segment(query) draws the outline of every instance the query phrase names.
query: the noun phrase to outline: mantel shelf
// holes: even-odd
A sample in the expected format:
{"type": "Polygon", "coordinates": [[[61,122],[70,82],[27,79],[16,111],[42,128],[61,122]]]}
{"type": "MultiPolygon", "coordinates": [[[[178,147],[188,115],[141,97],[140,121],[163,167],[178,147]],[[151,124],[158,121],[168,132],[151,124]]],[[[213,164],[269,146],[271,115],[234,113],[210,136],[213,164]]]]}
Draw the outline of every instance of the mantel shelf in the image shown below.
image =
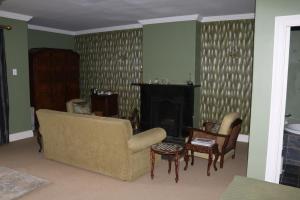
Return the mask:
{"type": "Polygon", "coordinates": [[[144,86],[156,86],[165,87],[170,86],[174,87],[172,86],[181,87],[195,87],[193,88],[201,87],[201,85],[196,85],[180,84],[156,84],[140,83],[131,83],[131,85],[136,86],[141,86],[139,87],[144,86]]]}

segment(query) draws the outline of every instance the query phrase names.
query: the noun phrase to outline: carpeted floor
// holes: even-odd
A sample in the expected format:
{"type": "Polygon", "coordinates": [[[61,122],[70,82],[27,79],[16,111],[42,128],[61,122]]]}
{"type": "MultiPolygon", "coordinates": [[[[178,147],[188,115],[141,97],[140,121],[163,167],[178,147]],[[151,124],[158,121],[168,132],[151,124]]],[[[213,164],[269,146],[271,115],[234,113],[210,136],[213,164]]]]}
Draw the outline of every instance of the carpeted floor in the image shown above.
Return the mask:
{"type": "Polygon", "coordinates": [[[155,177],[152,181],[149,173],[133,182],[125,182],[95,173],[73,167],[53,161],[47,160],[43,157],[43,154],[37,152],[38,147],[34,138],[14,142],[4,146],[0,146],[0,165],[28,173],[32,175],[46,179],[50,182],[50,184],[36,191],[31,192],[20,199],[25,200],[92,200],[107,199],[114,200],[118,199],[127,200],[163,200],[167,199],[178,200],[186,199],[209,200],[218,200],[235,175],[245,176],[246,172],[248,145],[244,143],[239,143],[237,149],[236,160],[229,159],[225,161],[224,168],[215,172],[211,169],[211,176],[207,178],[206,174],[207,160],[196,158],[194,167],[189,165],[188,171],[183,171],[184,163],[180,163],[179,181],[176,185],[173,167],[170,176],[167,172],[168,165],[166,161],[161,161],[155,168],[155,177]]]}

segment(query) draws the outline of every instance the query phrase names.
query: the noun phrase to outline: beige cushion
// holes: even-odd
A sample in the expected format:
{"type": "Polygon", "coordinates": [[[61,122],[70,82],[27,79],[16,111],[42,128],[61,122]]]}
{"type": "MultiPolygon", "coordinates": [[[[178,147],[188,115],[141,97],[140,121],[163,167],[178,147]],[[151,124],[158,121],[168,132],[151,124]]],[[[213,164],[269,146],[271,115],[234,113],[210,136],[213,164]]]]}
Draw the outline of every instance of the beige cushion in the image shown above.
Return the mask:
{"type": "Polygon", "coordinates": [[[86,114],[90,114],[91,112],[90,105],[87,103],[88,102],[82,99],[73,99],[69,101],[66,104],[67,112],[73,113],[86,114]],[[75,112],[75,107],[76,105],[77,107],[75,112]],[[80,106],[77,106],[78,105],[76,104],[80,104],[80,106]]]}
{"type": "Polygon", "coordinates": [[[73,105],[74,113],[83,114],[90,114],[91,112],[91,110],[89,104],[86,102],[73,102],[73,105]]]}
{"type": "Polygon", "coordinates": [[[229,133],[230,127],[233,122],[237,119],[240,118],[240,114],[236,112],[233,112],[228,114],[224,117],[219,130],[219,134],[228,135],[229,133]]]}

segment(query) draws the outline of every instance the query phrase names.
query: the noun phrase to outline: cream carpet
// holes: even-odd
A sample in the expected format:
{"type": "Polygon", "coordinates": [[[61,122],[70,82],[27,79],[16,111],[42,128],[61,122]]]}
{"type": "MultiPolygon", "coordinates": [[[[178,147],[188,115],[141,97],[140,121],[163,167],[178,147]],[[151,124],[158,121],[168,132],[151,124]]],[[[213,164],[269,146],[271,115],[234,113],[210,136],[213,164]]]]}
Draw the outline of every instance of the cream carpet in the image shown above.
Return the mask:
{"type": "Polygon", "coordinates": [[[47,184],[49,182],[48,181],[31,175],[4,167],[0,166],[0,200],[12,200],[17,198],[21,196],[47,184]]]}
{"type": "Polygon", "coordinates": [[[164,200],[168,199],[177,200],[186,199],[209,200],[218,200],[235,175],[245,176],[246,172],[248,145],[244,143],[239,143],[237,148],[236,159],[232,160],[231,158],[225,161],[223,169],[219,169],[216,172],[211,169],[211,177],[206,176],[207,160],[196,158],[194,166],[189,166],[187,171],[183,171],[184,162],[180,162],[179,183],[175,184],[174,165],[172,165],[172,171],[170,175],[167,173],[168,165],[166,161],[162,161],[155,166],[155,176],[152,181],[149,173],[133,182],[125,182],[102,175],[73,167],[53,161],[46,160],[41,153],[38,153],[38,146],[35,139],[32,138],[8,144],[10,145],[0,146],[0,166],[5,166],[20,171],[22,171],[48,180],[52,183],[38,190],[32,192],[22,197],[21,200],[96,200],[104,199],[117,200],[164,200]]]}

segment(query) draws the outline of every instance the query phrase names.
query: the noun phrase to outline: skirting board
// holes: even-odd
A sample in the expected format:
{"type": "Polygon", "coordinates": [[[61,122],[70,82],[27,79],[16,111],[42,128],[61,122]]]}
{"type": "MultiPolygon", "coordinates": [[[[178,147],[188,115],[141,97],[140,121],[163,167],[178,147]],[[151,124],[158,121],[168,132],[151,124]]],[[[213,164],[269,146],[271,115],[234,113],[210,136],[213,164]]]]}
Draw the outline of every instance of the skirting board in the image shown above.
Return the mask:
{"type": "Polygon", "coordinates": [[[249,135],[239,134],[237,141],[240,142],[248,143],[249,141],[249,135]]]}
{"type": "Polygon", "coordinates": [[[29,130],[27,131],[15,133],[9,135],[9,141],[12,142],[28,138],[33,137],[33,131],[31,130],[29,130]]]}

